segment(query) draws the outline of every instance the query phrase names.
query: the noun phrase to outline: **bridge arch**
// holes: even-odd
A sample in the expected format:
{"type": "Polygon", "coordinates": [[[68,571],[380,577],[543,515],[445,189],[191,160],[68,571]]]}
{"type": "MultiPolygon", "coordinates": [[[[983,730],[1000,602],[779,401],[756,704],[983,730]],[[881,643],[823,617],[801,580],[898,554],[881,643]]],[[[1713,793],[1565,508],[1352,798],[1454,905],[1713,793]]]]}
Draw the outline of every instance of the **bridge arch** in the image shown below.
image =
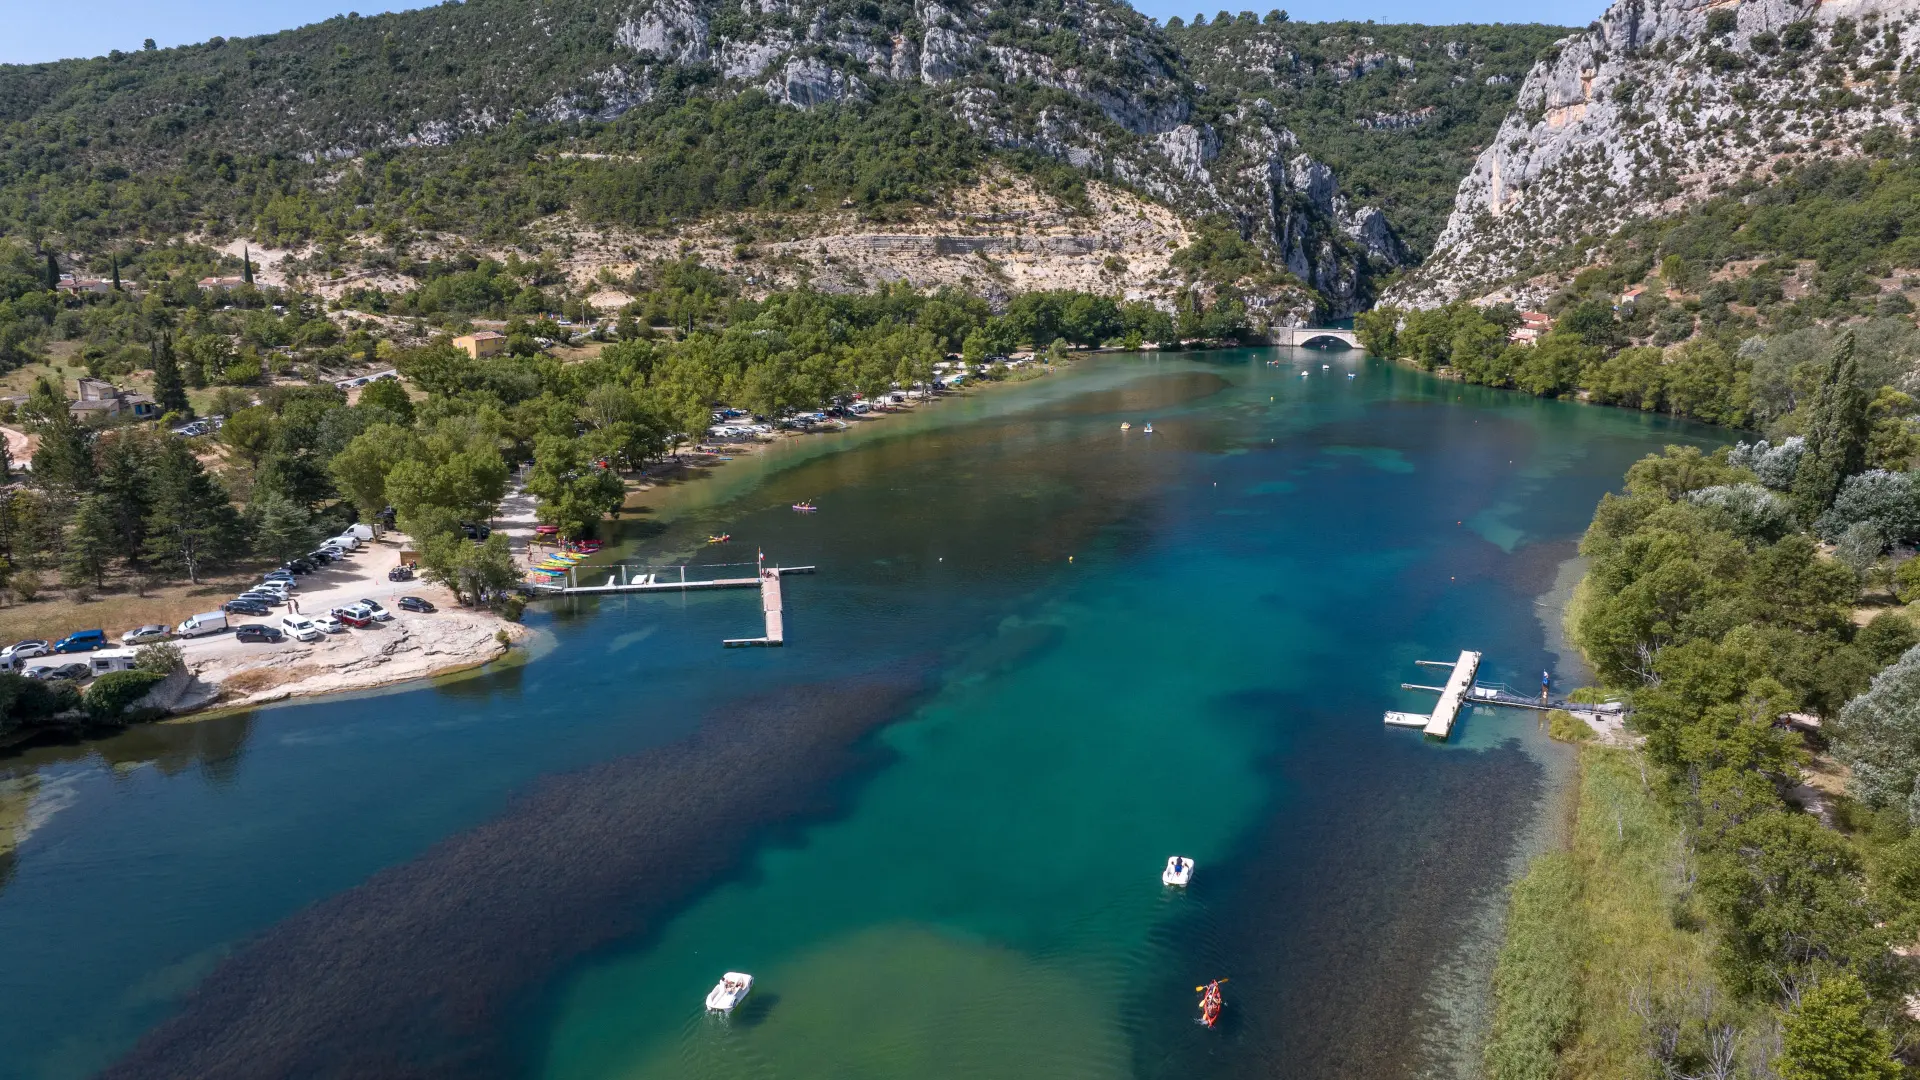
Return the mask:
{"type": "Polygon", "coordinates": [[[1357,349],[1361,347],[1354,332],[1343,328],[1303,327],[1275,327],[1271,332],[1275,345],[1294,346],[1315,346],[1338,342],[1351,349],[1357,349]]]}

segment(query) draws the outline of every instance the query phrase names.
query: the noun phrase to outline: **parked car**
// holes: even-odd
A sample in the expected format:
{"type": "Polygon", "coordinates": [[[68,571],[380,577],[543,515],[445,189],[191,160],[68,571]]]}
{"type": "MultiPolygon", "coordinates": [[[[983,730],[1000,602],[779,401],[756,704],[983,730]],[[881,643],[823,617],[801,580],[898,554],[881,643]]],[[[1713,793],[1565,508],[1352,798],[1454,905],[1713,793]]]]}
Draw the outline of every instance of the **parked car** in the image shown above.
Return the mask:
{"type": "Polygon", "coordinates": [[[363,597],[356,606],[364,610],[371,617],[379,621],[390,621],[392,617],[391,613],[376,601],[363,597]]]}
{"type": "Polygon", "coordinates": [[[44,639],[25,639],[0,650],[0,661],[15,663],[28,659],[48,655],[51,650],[51,643],[44,639]]]}
{"type": "Polygon", "coordinates": [[[491,527],[485,524],[461,522],[460,527],[467,539],[478,541],[484,541],[490,537],[491,527]]]}
{"type": "Polygon", "coordinates": [[[53,653],[74,653],[109,647],[109,642],[102,628],[73,632],[53,644],[53,653]]]}
{"type": "Polygon", "coordinates": [[[293,587],[286,582],[278,580],[269,580],[258,583],[248,591],[272,593],[284,599],[288,595],[294,591],[293,587]]]}
{"type": "Polygon", "coordinates": [[[360,538],[350,533],[342,533],[323,542],[324,545],[338,547],[346,551],[353,551],[358,549],[361,544],[360,538]]]}
{"type": "Polygon", "coordinates": [[[340,556],[336,549],[322,547],[308,553],[305,557],[317,566],[323,566],[329,564],[340,556]]]}
{"type": "MultiPolygon", "coordinates": [[[[235,602],[228,604],[228,611],[214,611],[193,615],[182,621],[176,629],[176,633],[183,638],[191,638],[224,630],[229,626],[228,614],[233,612],[235,602]]],[[[237,612],[263,616],[269,614],[269,609],[264,605],[249,605],[249,607],[258,607],[257,611],[237,612]]]]}
{"type": "Polygon", "coordinates": [[[374,621],[371,616],[357,607],[335,607],[329,614],[333,617],[350,626],[363,629],[371,625],[374,621]]]}
{"type": "Polygon", "coordinates": [[[410,595],[400,597],[397,601],[397,605],[400,609],[412,612],[425,613],[434,613],[437,609],[433,604],[422,598],[410,595]]]}
{"type": "Polygon", "coordinates": [[[290,636],[302,642],[318,641],[324,638],[324,632],[307,617],[299,615],[287,615],[282,618],[281,627],[290,636]]]}
{"type": "Polygon", "coordinates": [[[297,589],[298,585],[294,574],[290,571],[280,570],[263,575],[262,584],[275,585],[291,590],[297,589]]]}
{"type": "Polygon", "coordinates": [[[295,575],[302,575],[310,573],[316,568],[314,563],[304,558],[299,558],[288,561],[282,568],[295,575]]]}
{"type": "Polygon", "coordinates": [[[404,565],[399,565],[389,569],[387,576],[389,581],[402,581],[413,580],[415,574],[411,567],[404,565]]]}
{"type": "Polygon", "coordinates": [[[223,609],[226,613],[262,617],[270,615],[272,610],[264,600],[256,600],[244,598],[237,598],[223,605],[223,609]]]}
{"type": "Polygon", "coordinates": [[[285,595],[266,590],[250,590],[236,597],[236,601],[244,601],[270,607],[285,604],[285,595]]]}
{"type": "Polygon", "coordinates": [[[284,640],[285,636],[279,629],[261,624],[243,624],[235,629],[236,640],[245,643],[278,643],[284,640]]]}
{"type": "Polygon", "coordinates": [[[149,624],[124,632],[121,636],[122,644],[135,645],[164,640],[171,636],[171,628],[164,624],[149,624]]]}
{"type": "Polygon", "coordinates": [[[347,628],[346,624],[330,614],[321,614],[312,618],[312,623],[319,629],[327,634],[337,634],[344,633],[347,628]]]}
{"type": "Polygon", "coordinates": [[[84,661],[55,666],[45,666],[30,670],[27,676],[50,680],[85,681],[93,676],[92,666],[84,661]]]}

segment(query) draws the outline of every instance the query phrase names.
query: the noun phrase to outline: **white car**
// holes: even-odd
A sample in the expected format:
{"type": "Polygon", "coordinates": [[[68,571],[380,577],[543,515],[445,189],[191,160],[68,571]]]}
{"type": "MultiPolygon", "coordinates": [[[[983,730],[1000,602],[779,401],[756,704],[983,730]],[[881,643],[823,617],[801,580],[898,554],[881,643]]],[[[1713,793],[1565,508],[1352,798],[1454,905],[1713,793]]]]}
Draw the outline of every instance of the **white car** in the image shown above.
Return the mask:
{"type": "Polygon", "coordinates": [[[282,618],[282,626],[285,633],[297,640],[310,642],[324,639],[325,634],[313,621],[304,616],[296,615],[289,615],[282,618]]]}
{"type": "Polygon", "coordinates": [[[0,650],[0,662],[15,663],[29,659],[50,655],[52,645],[45,639],[30,639],[21,641],[0,650]]]}
{"type": "Polygon", "coordinates": [[[365,612],[367,616],[378,621],[391,621],[393,617],[391,613],[380,604],[372,599],[363,598],[354,606],[365,612]]]}
{"type": "Polygon", "coordinates": [[[344,633],[347,629],[346,624],[329,614],[323,614],[312,617],[311,623],[326,634],[337,634],[344,633]]]}

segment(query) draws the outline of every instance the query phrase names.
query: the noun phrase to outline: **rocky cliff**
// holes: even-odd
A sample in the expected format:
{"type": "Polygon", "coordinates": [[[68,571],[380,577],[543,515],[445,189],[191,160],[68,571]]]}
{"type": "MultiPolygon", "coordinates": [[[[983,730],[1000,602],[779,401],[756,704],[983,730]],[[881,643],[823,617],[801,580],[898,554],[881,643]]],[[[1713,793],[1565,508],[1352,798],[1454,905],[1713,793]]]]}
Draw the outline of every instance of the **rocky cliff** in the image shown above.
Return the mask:
{"type": "Polygon", "coordinates": [[[1431,258],[1386,297],[1390,302],[1427,307],[1463,297],[1493,296],[1529,304],[1550,293],[1564,274],[1533,276],[1549,257],[1564,266],[1584,238],[1605,236],[1632,219],[1663,216],[1744,182],[1764,185],[1797,163],[1869,152],[1913,123],[1916,77],[1908,74],[1920,35],[1916,5],[1872,0],[1807,3],[1790,0],[1619,0],[1592,28],[1561,40],[1526,76],[1513,110],[1459,187],[1452,214],[1431,258]]]}

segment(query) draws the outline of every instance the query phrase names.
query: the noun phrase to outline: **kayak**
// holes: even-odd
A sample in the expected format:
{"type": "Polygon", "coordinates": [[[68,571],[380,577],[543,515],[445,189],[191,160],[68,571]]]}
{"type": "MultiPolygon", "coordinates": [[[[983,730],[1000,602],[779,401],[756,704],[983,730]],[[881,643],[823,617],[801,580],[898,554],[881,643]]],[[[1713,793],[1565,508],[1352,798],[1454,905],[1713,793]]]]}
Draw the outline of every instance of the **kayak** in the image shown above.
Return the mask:
{"type": "Polygon", "coordinates": [[[731,538],[730,534],[722,534],[718,535],[710,535],[707,539],[707,544],[717,544],[729,542],[731,538]]]}
{"type": "Polygon", "coordinates": [[[1196,1022],[1211,1029],[1216,1025],[1224,1003],[1220,988],[1225,979],[1213,981],[1198,989],[1204,994],[1200,1004],[1201,1014],[1196,1022]]]}
{"type": "Polygon", "coordinates": [[[810,500],[800,503],[792,504],[792,510],[799,512],[814,512],[818,508],[812,504],[810,500]]]}

